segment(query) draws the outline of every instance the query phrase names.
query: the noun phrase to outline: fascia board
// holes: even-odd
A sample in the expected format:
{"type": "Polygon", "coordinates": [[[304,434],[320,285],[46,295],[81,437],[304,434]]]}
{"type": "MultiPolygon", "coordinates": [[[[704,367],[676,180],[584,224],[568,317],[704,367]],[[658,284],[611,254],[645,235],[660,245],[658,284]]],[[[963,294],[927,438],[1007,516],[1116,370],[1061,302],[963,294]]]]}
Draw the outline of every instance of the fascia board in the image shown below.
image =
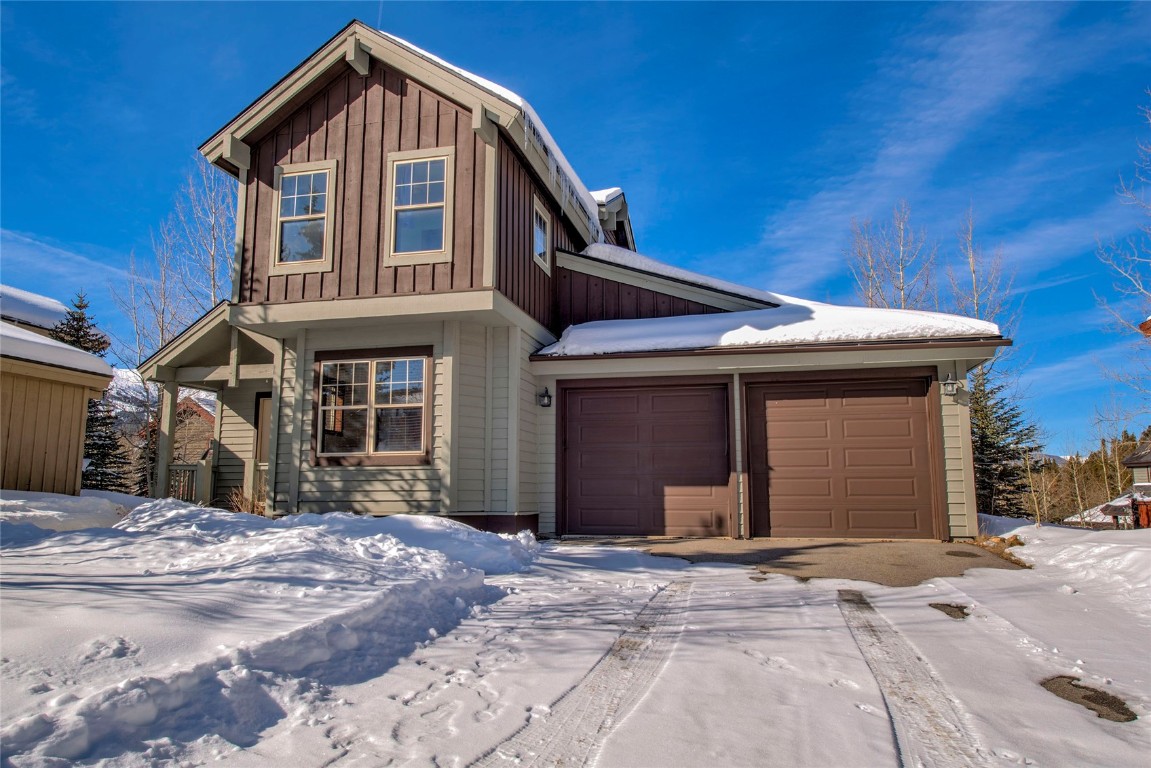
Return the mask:
{"type": "Polygon", "coordinates": [[[223,324],[227,324],[227,302],[222,301],[195,321],[187,328],[141,363],[137,368],[146,381],[152,379],[148,372],[154,374],[157,367],[167,366],[168,362],[198,343],[209,333],[223,324]]]}

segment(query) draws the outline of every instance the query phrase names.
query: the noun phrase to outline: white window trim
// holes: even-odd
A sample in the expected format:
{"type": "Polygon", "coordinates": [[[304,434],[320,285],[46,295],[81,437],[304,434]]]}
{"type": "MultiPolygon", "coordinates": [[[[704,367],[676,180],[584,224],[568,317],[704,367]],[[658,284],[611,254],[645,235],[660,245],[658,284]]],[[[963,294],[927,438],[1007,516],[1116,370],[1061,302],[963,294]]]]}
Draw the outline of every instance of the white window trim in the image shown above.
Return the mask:
{"type": "Polygon", "coordinates": [[[274,174],[272,204],[272,227],[269,275],[285,275],[322,272],[327,272],[333,269],[335,214],[338,198],[337,160],[324,160],[275,166],[274,174]],[[313,172],[322,170],[328,171],[327,203],[324,218],[325,234],[322,259],[292,262],[280,262],[278,258],[280,250],[281,226],[280,210],[281,198],[281,183],[284,175],[313,172]]]}
{"type": "Polygon", "coordinates": [[[384,229],[386,242],[386,263],[393,265],[439,263],[451,262],[453,255],[455,146],[416,150],[396,151],[387,154],[386,205],[386,225],[384,229]],[[396,163],[442,158],[446,160],[445,168],[444,223],[444,248],[433,251],[407,252],[398,254],[394,253],[395,231],[395,217],[394,198],[395,194],[394,171],[396,163]]]}
{"type": "Polygon", "coordinates": [[[553,236],[553,220],[550,212],[543,202],[537,195],[533,194],[533,213],[530,223],[529,241],[533,259],[537,265],[541,267],[547,275],[551,276],[551,265],[554,257],[553,236]],[[535,217],[537,213],[544,219],[546,234],[546,247],[544,256],[542,260],[535,251],[535,217]]]}
{"type": "MultiPolygon", "coordinates": [[[[405,356],[319,359],[321,372],[323,365],[339,363],[347,364],[364,363],[369,364],[368,387],[368,401],[365,405],[349,406],[324,406],[320,401],[315,405],[318,417],[316,428],[322,431],[325,412],[339,410],[367,410],[365,450],[352,452],[322,452],[323,434],[317,436],[316,455],[321,458],[367,457],[376,458],[410,458],[426,456],[428,452],[430,407],[429,380],[433,360],[427,356],[405,356]],[[421,410],[421,447],[416,451],[377,451],[373,448],[376,436],[375,409],[380,408],[412,407],[415,403],[391,406],[380,406],[375,403],[374,385],[376,366],[380,363],[401,360],[420,360],[423,364],[424,378],[423,401],[417,405],[421,410]]],[[[318,387],[323,387],[322,380],[318,387]]]]}

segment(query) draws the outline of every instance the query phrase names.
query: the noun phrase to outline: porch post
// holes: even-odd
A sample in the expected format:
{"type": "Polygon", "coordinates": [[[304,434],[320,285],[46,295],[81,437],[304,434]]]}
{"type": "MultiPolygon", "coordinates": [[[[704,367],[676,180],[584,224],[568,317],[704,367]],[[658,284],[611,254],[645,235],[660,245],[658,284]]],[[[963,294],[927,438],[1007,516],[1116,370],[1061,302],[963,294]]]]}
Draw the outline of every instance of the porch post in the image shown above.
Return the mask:
{"type": "Polygon", "coordinates": [[[178,383],[173,381],[163,383],[160,407],[160,419],[157,436],[156,475],[156,486],[154,490],[154,497],[161,498],[168,496],[169,469],[172,458],[179,389],[178,383]]]}

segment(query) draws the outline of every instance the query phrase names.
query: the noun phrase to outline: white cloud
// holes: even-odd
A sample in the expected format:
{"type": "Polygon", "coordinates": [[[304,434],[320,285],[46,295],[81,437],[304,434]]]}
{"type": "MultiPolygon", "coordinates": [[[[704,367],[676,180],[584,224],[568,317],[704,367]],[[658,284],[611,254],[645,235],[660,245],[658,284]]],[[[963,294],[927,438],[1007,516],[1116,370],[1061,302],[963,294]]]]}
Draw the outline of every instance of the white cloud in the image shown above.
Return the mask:
{"type": "Polygon", "coordinates": [[[0,248],[3,254],[3,282],[14,285],[22,281],[41,283],[49,281],[61,283],[66,286],[102,286],[127,279],[128,271],[110,261],[118,256],[110,253],[101,254],[99,258],[79,253],[80,246],[53,242],[37,235],[0,228],[0,248]]]}

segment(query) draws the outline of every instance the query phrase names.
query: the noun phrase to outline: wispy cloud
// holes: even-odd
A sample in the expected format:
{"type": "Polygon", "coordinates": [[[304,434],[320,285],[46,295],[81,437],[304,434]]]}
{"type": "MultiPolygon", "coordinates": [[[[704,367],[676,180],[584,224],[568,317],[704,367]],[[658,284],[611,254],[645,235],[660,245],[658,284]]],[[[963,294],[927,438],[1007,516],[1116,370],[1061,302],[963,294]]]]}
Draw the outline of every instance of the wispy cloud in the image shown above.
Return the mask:
{"type": "Polygon", "coordinates": [[[89,249],[92,255],[81,254],[80,249],[85,247],[54,242],[33,234],[0,228],[0,249],[3,253],[2,278],[5,283],[23,287],[20,283],[31,284],[56,284],[71,292],[84,287],[102,286],[127,279],[128,271],[116,263],[125,260],[127,256],[89,249]]]}
{"type": "Polygon", "coordinates": [[[1056,398],[1067,394],[1106,387],[1108,380],[1105,372],[1109,370],[1122,370],[1129,362],[1132,346],[1127,342],[1119,342],[1067,357],[1051,364],[1030,367],[1022,372],[1018,380],[1018,389],[1038,399],[1056,398]]]}
{"type": "MultiPolygon", "coordinates": [[[[855,95],[847,120],[828,139],[863,147],[870,159],[845,173],[823,179],[810,196],[793,202],[768,216],[758,250],[774,263],[765,280],[775,290],[803,292],[844,271],[843,254],[851,218],[884,218],[899,198],[915,199],[928,189],[934,199],[941,193],[934,176],[956,148],[1008,106],[1032,90],[1040,91],[1086,68],[1120,44],[1094,29],[1072,43],[1060,36],[1059,23],[1070,7],[1054,5],[985,4],[941,7],[936,14],[892,44],[893,54],[881,62],[873,79],[855,95]]],[[[1035,187],[1051,173],[1039,152],[1018,161],[1014,184],[1035,187]]],[[[1027,249],[1026,258],[1037,258],[1038,246],[1027,249]]]]}
{"type": "Polygon", "coordinates": [[[1140,212],[1123,205],[1113,196],[1094,210],[1080,216],[1038,220],[1000,243],[1005,259],[1020,272],[1051,268],[1071,258],[1092,252],[1098,242],[1126,235],[1134,231],[1139,224],[1140,212]]]}

